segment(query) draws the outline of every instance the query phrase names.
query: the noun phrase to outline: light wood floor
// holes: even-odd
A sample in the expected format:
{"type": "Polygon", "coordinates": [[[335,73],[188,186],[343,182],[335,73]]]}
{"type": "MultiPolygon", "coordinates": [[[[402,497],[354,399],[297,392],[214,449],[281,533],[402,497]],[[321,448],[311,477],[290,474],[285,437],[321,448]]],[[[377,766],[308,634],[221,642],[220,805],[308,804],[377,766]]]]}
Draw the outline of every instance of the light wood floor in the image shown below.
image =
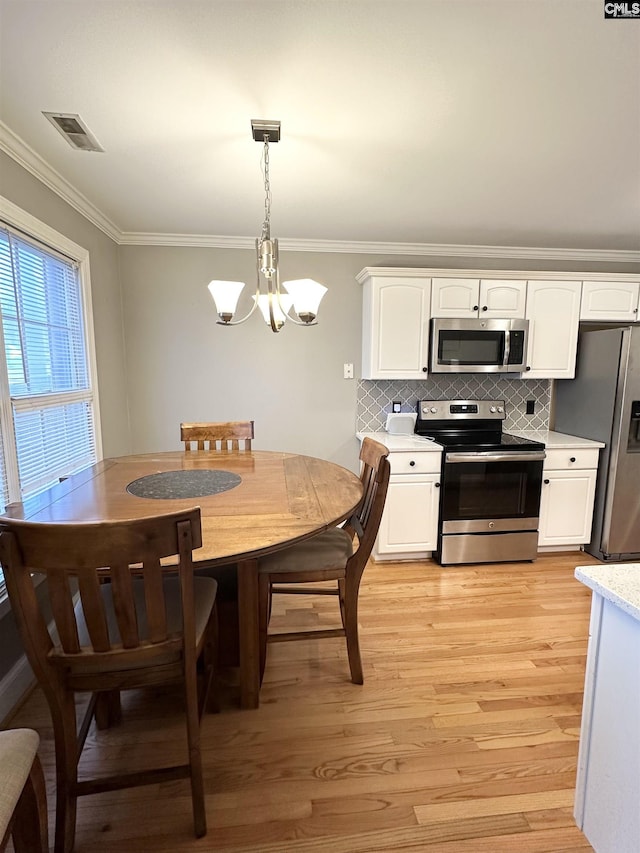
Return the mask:
{"type": "MultiPolygon", "coordinates": [[[[271,645],[259,710],[238,711],[230,682],[222,687],[222,713],[205,717],[202,732],[209,835],[197,841],[193,836],[187,781],[80,798],[76,851],[183,853],[187,851],[331,853],[565,853],[592,849],[574,824],[572,813],[591,592],[573,578],[575,565],[597,562],[579,553],[546,555],[533,563],[443,568],[432,563],[372,564],[365,572],[360,614],[365,685],[352,685],[341,639],[271,645]]],[[[178,696],[164,693],[129,696],[123,726],[107,732],[90,733],[82,768],[93,768],[178,758],[185,745],[178,696]]],[[[335,624],[335,598],[281,595],[275,602],[273,625],[281,628],[286,607],[287,627],[335,624]]],[[[36,690],[10,723],[37,728],[43,739],[41,751],[49,788],[51,818],[54,804],[52,740],[46,705],[36,690]]]]}

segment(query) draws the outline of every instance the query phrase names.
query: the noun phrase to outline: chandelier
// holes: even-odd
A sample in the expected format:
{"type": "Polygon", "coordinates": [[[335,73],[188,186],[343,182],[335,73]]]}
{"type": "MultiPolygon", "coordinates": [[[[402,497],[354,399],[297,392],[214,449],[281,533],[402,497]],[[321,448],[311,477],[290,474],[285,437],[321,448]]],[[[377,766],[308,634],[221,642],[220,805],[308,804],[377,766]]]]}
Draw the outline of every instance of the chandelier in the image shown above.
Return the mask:
{"type": "Polygon", "coordinates": [[[214,300],[219,319],[218,323],[224,325],[237,325],[244,322],[259,308],[266,322],[274,332],[279,332],[287,319],[299,325],[315,325],[319,304],[327,289],[321,284],[311,279],[301,279],[280,283],[278,240],[271,237],[271,193],[269,171],[269,144],[280,142],[280,121],[251,120],[253,140],[263,143],[262,165],[265,195],[265,212],[260,236],[256,241],[256,289],[252,298],[253,304],[247,314],[239,319],[235,318],[238,301],[245,282],[213,280],[209,283],[208,288],[214,300]]]}

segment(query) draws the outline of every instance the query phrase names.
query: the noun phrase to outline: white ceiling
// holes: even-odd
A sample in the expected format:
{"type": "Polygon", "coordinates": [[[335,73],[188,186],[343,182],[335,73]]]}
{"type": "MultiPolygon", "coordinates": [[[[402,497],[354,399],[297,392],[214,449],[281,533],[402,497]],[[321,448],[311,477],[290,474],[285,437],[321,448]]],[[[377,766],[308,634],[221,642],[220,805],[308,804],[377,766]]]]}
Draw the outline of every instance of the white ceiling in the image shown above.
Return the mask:
{"type": "Polygon", "coordinates": [[[604,20],[602,0],[233,0],[227,2],[84,0],[1,0],[1,116],[5,150],[27,146],[97,209],[116,233],[257,237],[264,208],[259,146],[251,137],[251,118],[281,120],[282,142],[270,147],[273,236],[313,240],[640,250],[640,20],[604,20]],[[42,111],[79,113],[106,152],[75,152],[44,117],[42,111]]]}

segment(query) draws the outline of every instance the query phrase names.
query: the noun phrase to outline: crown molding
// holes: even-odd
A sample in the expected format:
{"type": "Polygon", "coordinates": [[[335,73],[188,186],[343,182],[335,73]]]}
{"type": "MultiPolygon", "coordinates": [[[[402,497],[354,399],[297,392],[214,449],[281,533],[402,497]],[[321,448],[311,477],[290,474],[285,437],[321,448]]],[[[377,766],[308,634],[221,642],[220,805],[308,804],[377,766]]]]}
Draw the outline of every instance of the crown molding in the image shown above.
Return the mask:
{"type": "MultiPolygon", "coordinates": [[[[255,238],[247,237],[188,234],[175,234],[132,232],[121,232],[118,241],[121,245],[183,247],[222,248],[233,249],[255,249],[255,238]]],[[[279,240],[279,246],[284,247],[286,242],[279,240]]]]}
{"type": "MultiPolygon", "coordinates": [[[[600,262],[622,264],[640,264],[640,251],[563,248],[519,247],[414,243],[391,243],[290,239],[279,238],[278,242],[281,250],[290,251],[328,253],[343,253],[384,255],[431,256],[454,258],[472,258],[557,261],[561,262],[572,261],[591,263],[600,262]]],[[[210,248],[227,248],[246,249],[255,247],[254,238],[179,234],[162,234],[127,232],[120,235],[120,243],[126,245],[183,246],[210,248]]]]}
{"type": "Polygon", "coordinates": [[[26,170],[39,180],[113,240],[119,244],[121,233],[120,229],[99,210],[93,204],[0,120],[0,149],[13,159],[26,170]]]}
{"type": "MultiPolygon", "coordinates": [[[[384,255],[398,255],[453,258],[502,259],[597,263],[640,264],[640,251],[628,250],[491,246],[448,244],[313,240],[280,238],[278,242],[281,249],[287,251],[384,255]]],[[[123,232],[107,217],[0,120],[0,149],[7,154],[119,245],[252,249],[256,238],[191,234],[170,234],[135,232],[123,232]]]]}
{"type": "Polygon", "coordinates": [[[638,282],[640,273],[616,272],[597,272],[573,270],[569,271],[545,270],[538,270],[528,271],[521,268],[513,270],[504,269],[448,268],[364,267],[355,277],[360,284],[364,284],[369,278],[394,278],[399,277],[405,279],[446,278],[459,278],[463,275],[475,279],[510,279],[574,281],[598,281],[609,282],[613,280],[617,282],[629,281],[638,282]]]}

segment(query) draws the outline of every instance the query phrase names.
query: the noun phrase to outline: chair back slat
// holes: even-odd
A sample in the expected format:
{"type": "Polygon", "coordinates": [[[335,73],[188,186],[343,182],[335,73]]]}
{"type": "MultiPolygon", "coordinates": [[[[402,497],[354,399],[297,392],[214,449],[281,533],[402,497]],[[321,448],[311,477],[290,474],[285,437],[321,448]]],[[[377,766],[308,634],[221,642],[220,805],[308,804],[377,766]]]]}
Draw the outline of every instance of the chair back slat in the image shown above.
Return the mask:
{"type": "Polygon", "coordinates": [[[251,451],[251,442],[254,436],[254,422],[250,421],[234,422],[204,423],[181,423],[181,440],[185,446],[185,451],[191,451],[193,442],[199,451],[215,451],[238,452],[242,449],[251,451]]]}
{"type": "Polygon", "coordinates": [[[110,578],[111,584],[110,589],[113,600],[113,607],[116,618],[120,641],[123,647],[127,649],[135,648],[139,643],[139,629],[133,594],[133,583],[131,570],[128,563],[116,562],[110,568],[110,578]]]}
{"type": "MultiPolygon", "coordinates": [[[[76,654],[80,652],[80,645],[73,604],[73,597],[70,586],[70,579],[68,573],[63,569],[53,569],[47,572],[47,584],[49,599],[60,643],[65,654],[76,654]]],[[[22,586],[24,590],[24,570],[22,586]]],[[[38,610],[41,620],[42,615],[38,610]]]]}
{"type": "Polygon", "coordinates": [[[94,652],[105,652],[111,649],[108,625],[103,600],[100,590],[101,584],[97,574],[82,573],[78,578],[78,585],[84,618],[94,652]]]}
{"type": "Polygon", "coordinates": [[[146,561],[143,568],[143,574],[145,586],[145,603],[147,623],[147,639],[153,644],[159,643],[167,639],[167,621],[165,600],[162,579],[162,569],[159,561],[146,561]]]}
{"type": "MultiPolygon", "coordinates": [[[[193,548],[191,528],[183,522],[178,524],[178,549],[180,564],[183,568],[180,575],[181,596],[183,603],[183,631],[185,636],[195,636],[195,615],[193,581],[193,567],[192,552],[193,548]]],[[[191,666],[195,666],[195,646],[184,645],[185,665],[187,669],[191,666]]]]}

